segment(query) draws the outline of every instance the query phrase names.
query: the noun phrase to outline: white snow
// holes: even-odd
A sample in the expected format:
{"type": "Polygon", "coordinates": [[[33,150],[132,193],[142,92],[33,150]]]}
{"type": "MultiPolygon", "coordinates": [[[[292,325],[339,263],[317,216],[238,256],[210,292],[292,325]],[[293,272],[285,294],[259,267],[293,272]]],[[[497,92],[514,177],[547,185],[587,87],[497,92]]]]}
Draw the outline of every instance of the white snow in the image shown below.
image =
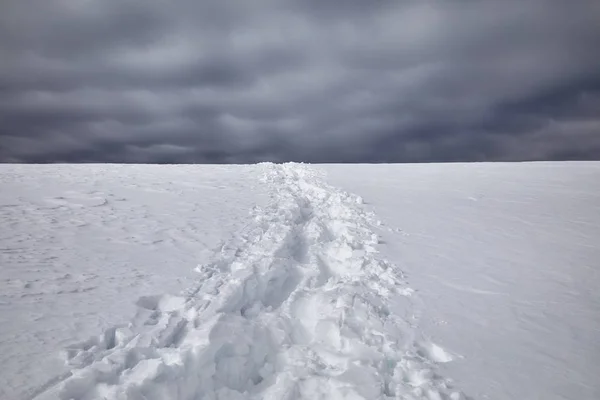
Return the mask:
{"type": "Polygon", "coordinates": [[[423,312],[418,329],[446,351],[456,355],[455,361],[441,365],[444,375],[452,377],[466,394],[475,399],[600,399],[600,192],[600,163],[594,162],[534,163],[382,165],[341,166],[325,167],[330,183],[361,194],[387,226],[382,232],[382,253],[401,267],[422,303],[423,312]]]}
{"type": "Polygon", "coordinates": [[[215,246],[246,223],[248,212],[256,204],[263,204],[268,198],[264,186],[260,184],[255,167],[227,167],[104,165],[0,165],[0,400],[30,399],[37,391],[56,382],[55,377],[69,370],[60,356],[65,348],[89,339],[118,324],[124,324],[135,314],[137,298],[167,293],[178,293],[193,282],[195,265],[208,260],[215,246]]]}
{"type": "Polygon", "coordinates": [[[600,399],[600,293],[600,163],[534,163],[520,164],[335,165],[264,164],[245,166],[0,165],[0,399],[386,399],[600,399]]]}

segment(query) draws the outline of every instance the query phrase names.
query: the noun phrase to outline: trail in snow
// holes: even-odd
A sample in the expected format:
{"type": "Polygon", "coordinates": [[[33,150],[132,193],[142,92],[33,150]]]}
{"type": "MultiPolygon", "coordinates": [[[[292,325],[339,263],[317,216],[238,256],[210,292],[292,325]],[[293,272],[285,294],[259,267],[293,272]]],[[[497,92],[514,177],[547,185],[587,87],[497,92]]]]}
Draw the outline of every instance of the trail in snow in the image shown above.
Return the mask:
{"type": "Polygon", "coordinates": [[[253,165],[223,166],[189,165],[115,165],[111,164],[47,165],[1,164],[0,172],[0,400],[26,400],[54,376],[68,371],[68,367],[59,357],[58,350],[74,342],[83,341],[119,323],[129,321],[136,311],[136,299],[147,294],[178,293],[194,284],[197,275],[191,267],[209,262],[212,249],[243,226],[253,205],[267,205],[267,185],[258,184],[262,167],[253,165]]]}
{"type": "Polygon", "coordinates": [[[251,221],[215,254],[214,262],[197,268],[199,275],[196,286],[181,296],[166,295],[139,298],[137,316],[127,325],[110,329],[99,336],[64,350],[72,371],[42,386],[33,398],[40,400],[53,398],[68,399],[372,399],[392,398],[415,399],[460,399],[465,396],[452,388],[451,382],[435,373],[437,363],[452,361],[452,356],[439,346],[416,337],[415,328],[421,312],[418,300],[398,268],[377,256],[376,219],[363,210],[361,199],[326,184],[317,172],[303,165],[289,164],[282,165],[264,164],[265,180],[272,193],[270,206],[253,210],[251,221]]]}

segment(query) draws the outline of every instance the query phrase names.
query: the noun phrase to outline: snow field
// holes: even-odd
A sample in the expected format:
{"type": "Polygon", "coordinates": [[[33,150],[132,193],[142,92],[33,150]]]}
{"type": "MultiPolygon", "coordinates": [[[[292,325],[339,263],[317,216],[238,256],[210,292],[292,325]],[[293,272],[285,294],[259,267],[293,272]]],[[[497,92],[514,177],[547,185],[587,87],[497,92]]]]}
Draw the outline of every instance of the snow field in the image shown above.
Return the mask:
{"type": "Polygon", "coordinates": [[[34,399],[228,399],[377,399],[392,398],[415,399],[461,399],[465,396],[437,372],[437,364],[451,361],[453,357],[438,345],[424,340],[417,330],[423,306],[398,267],[378,256],[378,220],[364,209],[361,198],[329,186],[314,169],[298,164],[263,164],[265,182],[272,200],[264,207],[255,207],[249,222],[215,253],[211,262],[198,267],[196,282],[183,294],[140,297],[137,312],[129,324],[108,329],[101,335],[67,348],[64,355],[71,370],[39,390],[34,399]]]}
{"type": "Polygon", "coordinates": [[[139,297],[164,293],[177,293],[191,285],[195,276],[193,265],[206,262],[216,246],[233,232],[241,228],[254,204],[265,204],[267,197],[264,188],[258,181],[257,166],[241,166],[60,165],[0,165],[0,400],[27,400],[57,382],[57,375],[66,376],[70,370],[58,352],[76,342],[82,342],[116,325],[130,320],[136,311],[136,302],[139,297]]]}
{"type": "Polygon", "coordinates": [[[457,355],[455,361],[439,366],[440,373],[453,379],[464,393],[475,399],[538,399],[553,400],[600,399],[600,291],[600,162],[536,162],[530,163],[421,164],[409,165],[329,165],[319,167],[327,172],[327,182],[351,192],[364,194],[367,208],[372,208],[386,225],[380,234],[385,244],[380,249],[382,255],[402,267],[423,306],[418,330],[437,344],[457,355]]]}
{"type": "Polygon", "coordinates": [[[280,398],[528,399],[564,400],[600,398],[598,357],[600,346],[600,162],[546,163],[421,164],[417,165],[255,165],[251,166],[53,165],[1,165],[0,174],[0,400],[280,398]]]}

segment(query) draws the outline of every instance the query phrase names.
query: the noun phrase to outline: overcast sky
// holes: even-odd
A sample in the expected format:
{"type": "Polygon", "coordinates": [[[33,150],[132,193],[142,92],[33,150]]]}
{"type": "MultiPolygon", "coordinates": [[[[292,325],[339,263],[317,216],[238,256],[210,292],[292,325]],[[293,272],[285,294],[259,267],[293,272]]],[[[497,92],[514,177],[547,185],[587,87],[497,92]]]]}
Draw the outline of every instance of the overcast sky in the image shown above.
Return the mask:
{"type": "Polygon", "coordinates": [[[0,5],[0,162],[40,162],[243,163],[265,161],[348,162],[394,162],[600,159],[600,0],[451,0],[429,1],[377,0],[1,0],[0,5]]]}

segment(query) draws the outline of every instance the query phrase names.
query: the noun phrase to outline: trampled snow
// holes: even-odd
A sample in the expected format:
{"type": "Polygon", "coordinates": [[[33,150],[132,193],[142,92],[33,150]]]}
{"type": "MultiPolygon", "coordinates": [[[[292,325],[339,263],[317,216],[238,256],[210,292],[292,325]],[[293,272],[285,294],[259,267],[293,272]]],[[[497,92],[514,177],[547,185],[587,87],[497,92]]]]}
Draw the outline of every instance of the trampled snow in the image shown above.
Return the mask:
{"type": "Polygon", "coordinates": [[[271,164],[246,166],[0,165],[0,363],[0,399],[441,399],[600,399],[600,294],[600,163],[534,163],[530,164],[325,165],[271,164]]]}

